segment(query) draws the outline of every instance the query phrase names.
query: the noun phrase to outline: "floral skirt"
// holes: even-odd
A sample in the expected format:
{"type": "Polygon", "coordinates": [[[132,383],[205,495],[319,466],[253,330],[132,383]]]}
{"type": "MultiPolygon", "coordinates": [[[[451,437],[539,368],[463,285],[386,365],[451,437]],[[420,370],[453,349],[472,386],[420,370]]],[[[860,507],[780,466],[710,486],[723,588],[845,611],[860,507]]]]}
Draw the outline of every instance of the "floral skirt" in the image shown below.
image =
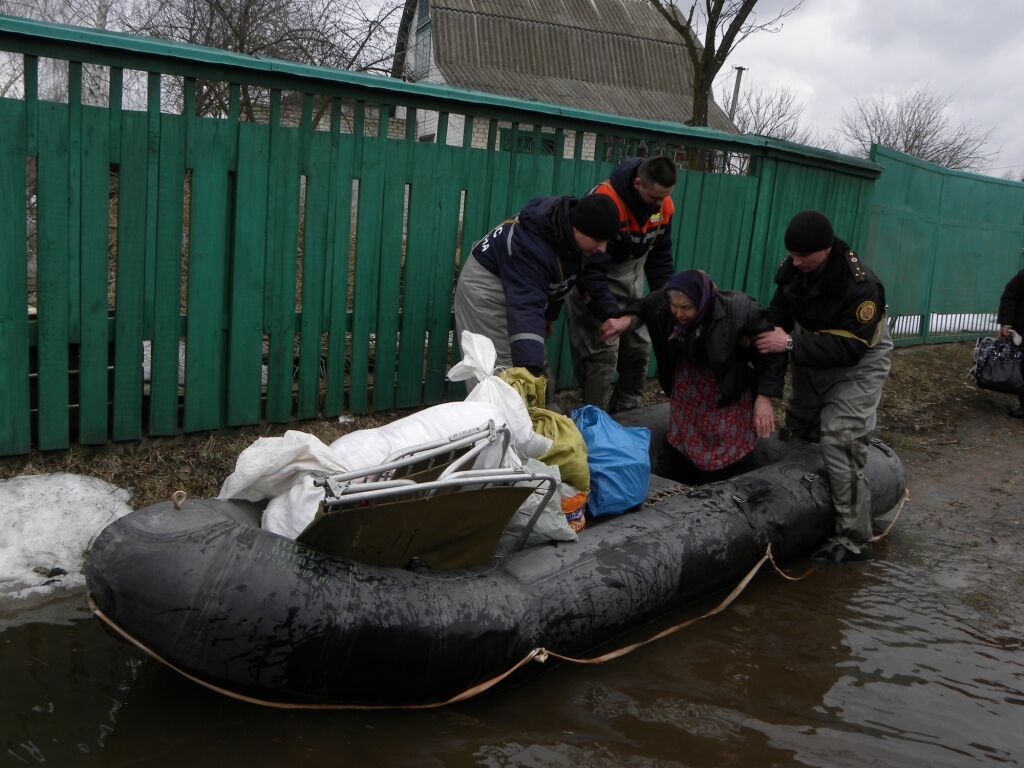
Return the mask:
{"type": "Polygon", "coordinates": [[[679,363],[675,373],[670,408],[668,442],[700,470],[707,471],[716,470],[737,462],[753,450],[757,443],[753,416],[753,397],[749,389],[736,401],[722,408],[715,407],[721,393],[710,369],[703,369],[686,360],[679,363]]]}

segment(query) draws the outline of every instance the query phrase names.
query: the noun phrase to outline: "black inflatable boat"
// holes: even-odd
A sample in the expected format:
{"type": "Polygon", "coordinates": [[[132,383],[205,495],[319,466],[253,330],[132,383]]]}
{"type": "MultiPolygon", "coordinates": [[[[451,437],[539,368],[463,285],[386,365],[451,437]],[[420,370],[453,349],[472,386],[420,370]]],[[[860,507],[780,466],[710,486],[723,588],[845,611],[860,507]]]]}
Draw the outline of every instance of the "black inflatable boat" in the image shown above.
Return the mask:
{"type": "MultiPolygon", "coordinates": [[[[380,567],[329,554],[259,528],[260,507],[246,502],[188,500],[177,510],[170,501],[135,511],[107,527],[92,545],[86,569],[89,596],[97,615],[120,634],[191,678],[224,692],[266,703],[397,705],[443,702],[509,670],[539,647],[566,654],[579,654],[660,613],[735,586],[770,546],[779,561],[808,555],[832,533],[834,519],[818,446],[774,440],[761,444],[757,453],[765,465],[726,481],[690,488],[653,473],[649,501],[637,509],[586,528],[576,543],[550,544],[523,550],[485,567],[440,571],[380,567]]],[[[899,459],[885,444],[874,443],[866,470],[876,517],[893,509],[904,494],[905,476],[899,459]]],[[[628,423],[652,426],[652,466],[659,472],[666,416],[664,405],[629,414],[628,423]]]]}

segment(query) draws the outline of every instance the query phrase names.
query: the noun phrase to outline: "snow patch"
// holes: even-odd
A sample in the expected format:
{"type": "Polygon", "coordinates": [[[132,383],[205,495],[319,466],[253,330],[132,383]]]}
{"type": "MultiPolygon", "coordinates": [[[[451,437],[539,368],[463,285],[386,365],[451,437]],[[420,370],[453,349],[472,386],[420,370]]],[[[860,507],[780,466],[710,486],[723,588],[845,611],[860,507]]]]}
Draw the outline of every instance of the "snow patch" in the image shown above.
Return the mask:
{"type": "Polygon", "coordinates": [[[129,505],[130,492],[97,478],[66,473],[22,476],[0,482],[0,602],[41,597],[59,590],[69,590],[84,587],[84,557],[94,537],[108,524],[133,510],[129,505]]]}

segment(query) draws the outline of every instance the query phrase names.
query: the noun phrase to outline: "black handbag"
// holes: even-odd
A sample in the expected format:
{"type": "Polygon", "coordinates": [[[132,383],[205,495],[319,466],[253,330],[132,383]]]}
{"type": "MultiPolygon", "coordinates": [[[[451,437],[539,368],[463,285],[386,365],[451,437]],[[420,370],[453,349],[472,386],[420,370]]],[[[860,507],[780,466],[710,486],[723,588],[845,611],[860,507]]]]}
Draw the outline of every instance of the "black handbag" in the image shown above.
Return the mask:
{"type": "Polygon", "coordinates": [[[1013,394],[1024,393],[1024,345],[1016,346],[1008,339],[988,338],[979,339],[976,346],[974,375],[978,388],[1013,394]]]}

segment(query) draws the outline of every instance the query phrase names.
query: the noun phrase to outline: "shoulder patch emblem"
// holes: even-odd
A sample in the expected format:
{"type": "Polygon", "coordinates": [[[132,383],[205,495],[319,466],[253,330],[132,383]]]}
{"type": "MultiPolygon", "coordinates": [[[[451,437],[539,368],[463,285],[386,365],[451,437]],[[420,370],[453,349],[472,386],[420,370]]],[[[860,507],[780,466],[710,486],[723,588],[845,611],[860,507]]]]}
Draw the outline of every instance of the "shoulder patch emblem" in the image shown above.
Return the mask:
{"type": "Polygon", "coordinates": [[[870,300],[866,300],[859,304],[855,312],[856,319],[863,325],[870,323],[875,317],[877,313],[877,307],[874,301],[870,300]]]}

